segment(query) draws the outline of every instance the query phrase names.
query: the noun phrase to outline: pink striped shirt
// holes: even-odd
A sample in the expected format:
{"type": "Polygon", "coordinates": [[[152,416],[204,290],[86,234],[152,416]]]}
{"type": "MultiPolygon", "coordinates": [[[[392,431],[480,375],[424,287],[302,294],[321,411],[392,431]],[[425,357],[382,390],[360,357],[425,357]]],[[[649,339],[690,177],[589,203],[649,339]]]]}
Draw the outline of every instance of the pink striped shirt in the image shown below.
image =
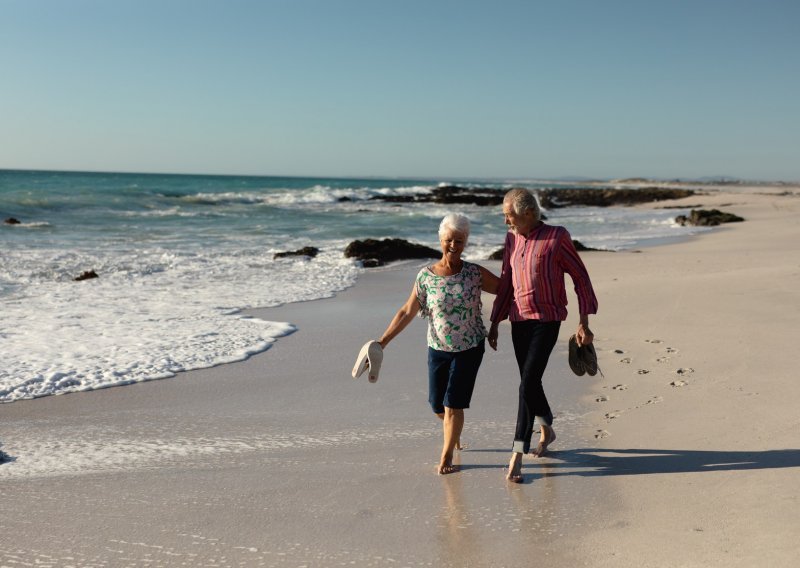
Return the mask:
{"type": "Polygon", "coordinates": [[[596,314],[598,303],[587,271],[572,242],[569,232],[564,227],[542,224],[531,231],[527,237],[509,231],[506,237],[500,281],[490,320],[494,323],[508,318],[512,321],[536,320],[547,321],[564,321],[567,316],[567,298],[565,286],[565,272],[572,278],[577,296],[580,314],[596,314]]]}

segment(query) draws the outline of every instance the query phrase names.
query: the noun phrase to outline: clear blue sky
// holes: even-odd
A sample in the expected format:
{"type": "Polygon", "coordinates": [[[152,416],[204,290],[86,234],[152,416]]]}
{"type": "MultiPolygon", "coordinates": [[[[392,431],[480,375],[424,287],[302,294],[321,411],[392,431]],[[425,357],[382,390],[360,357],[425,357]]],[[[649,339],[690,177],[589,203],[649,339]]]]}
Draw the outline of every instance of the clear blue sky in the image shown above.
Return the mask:
{"type": "Polygon", "coordinates": [[[582,176],[604,178],[640,176],[687,178],[724,175],[750,179],[800,181],[800,0],[469,1],[349,0],[0,0],[0,168],[328,176],[537,177],[582,176]]]}

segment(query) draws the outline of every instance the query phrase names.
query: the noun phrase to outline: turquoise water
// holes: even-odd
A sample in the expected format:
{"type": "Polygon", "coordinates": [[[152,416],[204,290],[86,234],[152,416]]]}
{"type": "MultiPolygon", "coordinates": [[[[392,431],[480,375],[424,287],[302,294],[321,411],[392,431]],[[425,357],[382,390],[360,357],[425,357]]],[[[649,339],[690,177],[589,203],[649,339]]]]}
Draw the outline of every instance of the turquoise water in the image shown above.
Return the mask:
{"type": "MultiPolygon", "coordinates": [[[[342,256],[345,246],[355,238],[401,237],[437,248],[438,221],[449,211],[461,211],[473,220],[467,258],[482,259],[502,245],[505,233],[500,207],[452,206],[387,203],[370,199],[378,195],[403,195],[429,191],[442,183],[507,188],[520,182],[443,179],[342,179],[17,171],[0,171],[0,218],[18,218],[20,225],[0,225],[0,300],[3,312],[0,333],[5,361],[0,373],[0,402],[172,376],[176,372],[242,359],[268,348],[279,336],[292,332],[291,322],[264,322],[240,316],[242,310],[326,297],[353,284],[362,268],[342,256]],[[314,245],[322,251],[314,260],[301,257],[273,260],[274,253],[314,245]],[[87,269],[97,271],[99,278],[76,283],[72,280],[87,269]]],[[[612,249],[630,248],[690,233],[671,221],[680,212],[619,208],[570,208],[547,212],[550,222],[565,225],[577,239],[590,246],[612,249]]],[[[545,182],[525,182],[531,189],[549,185],[545,182]]]]}

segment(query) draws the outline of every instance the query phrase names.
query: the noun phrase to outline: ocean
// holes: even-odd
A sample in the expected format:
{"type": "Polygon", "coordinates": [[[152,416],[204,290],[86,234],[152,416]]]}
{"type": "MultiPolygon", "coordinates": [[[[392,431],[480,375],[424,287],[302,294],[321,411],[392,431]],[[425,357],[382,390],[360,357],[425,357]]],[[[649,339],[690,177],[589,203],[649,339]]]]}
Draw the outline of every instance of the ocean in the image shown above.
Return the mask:
{"type": "MultiPolygon", "coordinates": [[[[0,170],[0,220],[15,218],[20,224],[0,224],[0,343],[4,360],[0,372],[0,403],[171,377],[178,372],[238,361],[265,350],[295,329],[290,322],[269,322],[246,316],[244,310],[329,297],[353,284],[365,269],[342,255],[346,245],[354,239],[399,237],[438,248],[437,229],[442,216],[454,210],[471,218],[472,232],[465,257],[477,262],[502,246],[506,230],[499,207],[378,202],[371,197],[427,193],[441,184],[502,188],[577,187],[581,184],[511,180],[477,181],[452,179],[361,179],[61,172],[0,170]],[[274,254],[307,246],[320,248],[319,256],[272,259],[274,254]],[[100,277],[77,282],[73,279],[91,269],[100,277]]],[[[591,247],[621,250],[661,243],[699,231],[674,224],[674,217],[687,211],[622,208],[574,207],[545,211],[549,223],[567,226],[574,238],[591,247]]]]}

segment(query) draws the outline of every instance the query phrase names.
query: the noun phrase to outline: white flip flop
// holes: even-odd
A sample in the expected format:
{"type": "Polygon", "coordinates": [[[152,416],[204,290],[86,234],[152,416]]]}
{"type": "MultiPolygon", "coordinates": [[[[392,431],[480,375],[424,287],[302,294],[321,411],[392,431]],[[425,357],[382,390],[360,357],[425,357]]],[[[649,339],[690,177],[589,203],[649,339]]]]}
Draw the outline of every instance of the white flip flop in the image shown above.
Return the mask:
{"type": "Polygon", "coordinates": [[[369,382],[373,383],[377,382],[382,362],[383,354],[383,349],[377,341],[371,340],[364,344],[359,353],[352,371],[352,377],[356,378],[363,374],[365,371],[369,370],[368,378],[369,382]]]}

